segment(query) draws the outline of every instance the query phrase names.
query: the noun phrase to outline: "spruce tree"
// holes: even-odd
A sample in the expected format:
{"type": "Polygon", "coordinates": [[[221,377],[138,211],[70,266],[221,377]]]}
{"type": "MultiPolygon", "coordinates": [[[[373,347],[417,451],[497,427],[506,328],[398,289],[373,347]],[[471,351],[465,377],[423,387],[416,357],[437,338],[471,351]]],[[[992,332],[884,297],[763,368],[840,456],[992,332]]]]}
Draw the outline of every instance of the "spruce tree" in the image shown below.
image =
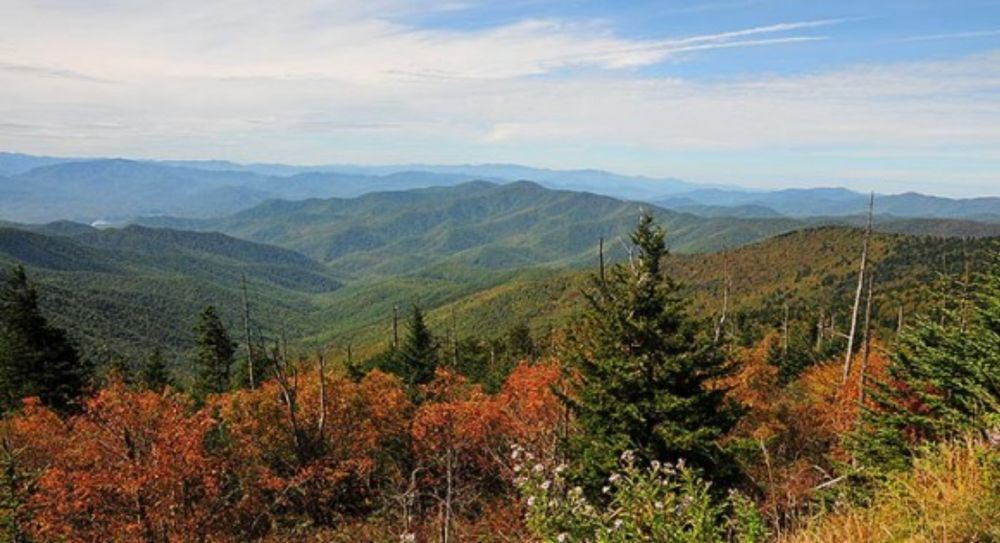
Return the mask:
{"type": "Polygon", "coordinates": [[[159,392],[168,386],[172,386],[172,381],[166,361],[161,348],[157,347],[143,363],[139,370],[138,380],[141,389],[159,392]]]}
{"type": "Polygon", "coordinates": [[[0,411],[17,407],[22,399],[29,396],[38,396],[45,405],[64,411],[69,409],[88,384],[92,373],[90,365],[82,361],[73,343],[69,340],[65,331],[49,324],[39,309],[37,289],[29,282],[23,266],[16,266],[10,272],[0,290],[0,411]]]}
{"type": "Polygon", "coordinates": [[[989,431],[1000,426],[1000,259],[989,272],[978,277],[973,299],[963,319],[962,308],[942,310],[944,318],[920,318],[914,325],[903,331],[891,356],[886,379],[874,384],[870,393],[873,404],[863,412],[862,424],[854,438],[855,451],[864,463],[874,468],[901,469],[907,467],[918,446],[923,442],[944,440],[977,431],[989,431]]]}
{"type": "Polygon", "coordinates": [[[398,362],[403,379],[411,386],[424,384],[432,380],[439,362],[438,354],[438,344],[426,324],[422,310],[414,304],[407,328],[407,333],[398,350],[398,362]]]}
{"type": "Polygon", "coordinates": [[[219,393],[227,391],[230,386],[230,374],[237,346],[235,342],[231,339],[214,306],[207,306],[199,316],[195,329],[197,340],[195,363],[196,372],[195,395],[202,398],[206,395],[219,393]]]}
{"type": "Polygon", "coordinates": [[[569,357],[582,382],[577,396],[564,399],[575,414],[580,431],[568,442],[568,452],[575,461],[578,481],[592,491],[603,486],[624,451],[630,450],[646,461],[674,462],[683,459],[717,481],[729,482],[734,470],[716,443],[736,422],[738,413],[725,399],[725,391],[712,382],[730,372],[710,338],[699,338],[694,322],[687,316],[678,285],[663,271],[662,262],[667,255],[664,230],[646,213],[630,236],[633,247],[628,262],[614,265],[604,279],[596,275],[584,293],[587,307],[572,336],[569,357]]]}

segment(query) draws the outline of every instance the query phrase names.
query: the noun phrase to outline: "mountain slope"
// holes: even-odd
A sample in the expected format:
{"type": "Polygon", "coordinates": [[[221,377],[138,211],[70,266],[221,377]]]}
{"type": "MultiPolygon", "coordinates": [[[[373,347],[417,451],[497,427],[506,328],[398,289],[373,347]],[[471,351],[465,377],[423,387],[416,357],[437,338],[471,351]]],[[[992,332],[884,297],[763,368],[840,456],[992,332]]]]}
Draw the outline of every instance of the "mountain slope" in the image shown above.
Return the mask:
{"type": "Polygon", "coordinates": [[[316,299],[341,287],[325,267],[291,251],[231,238],[223,235],[129,227],[121,230],[95,230],[85,226],[64,223],[30,229],[0,228],[0,264],[4,268],[17,262],[26,266],[32,278],[41,284],[43,306],[56,323],[72,329],[76,338],[91,352],[102,343],[122,353],[146,353],[157,344],[179,353],[190,347],[192,339],[190,330],[197,312],[207,304],[215,304],[230,323],[240,322],[241,279],[245,274],[255,312],[262,326],[274,332],[284,325],[294,337],[313,332],[306,315],[317,308],[316,299]]]}
{"type": "Polygon", "coordinates": [[[395,275],[446,262],[488,269],[509,269],[539,265],[554,266],[573,265],[596,257],[598,239],[605,238],[610,257],[625,257],[617,240],[632,228],[642,208],[654,212],[668,229],[671,244],[681,252],[704,251],[740,245],[801,226],[799,221],[784,219],[703,218],[659,209],[648,205],[587,193],[551,190],[531,182],[517,182],[501,185],[485,182],[472,182],[453,187],[367,194],[356,199],[309,200],[302,202],[272,201],[223,219],[199,221],[179,221],[166,218],[143,219],[144,224],[219,231],[229,235],[290,248],[329,264],[335,271],[350,276],[395,275]]]}

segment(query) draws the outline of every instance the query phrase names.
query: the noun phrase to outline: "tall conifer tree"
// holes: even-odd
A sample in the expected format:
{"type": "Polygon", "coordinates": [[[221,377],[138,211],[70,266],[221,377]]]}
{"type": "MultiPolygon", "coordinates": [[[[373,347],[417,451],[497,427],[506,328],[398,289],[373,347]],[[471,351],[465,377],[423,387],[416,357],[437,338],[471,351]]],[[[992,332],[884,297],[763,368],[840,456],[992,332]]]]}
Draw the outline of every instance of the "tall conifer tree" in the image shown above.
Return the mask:
{"type": "Polygon", "coordinates": [[[49,324],[39,309],[37,290],[29,281],[23,266],[17,266],[10,271],[0,291],[0,411],[16,407],[23,398],[37,395],[46,405],[65,411],[83,391],[92,377],[91,366],[81,359],[74,345],[68,338],[65,331],[49,324]]]}
{"type": "Polygon", "coordinates": [[[578,397],[565,399],[575,415],[581,431],[569,442],[569,452],[578,464],[578,479],[592,490],[600,488],[624,451],[631,450],[647,461],[675,462],[681,459],[704,470],[707,476],[726,481],[733,473],[716,441],[736,424],[737,412],[725,401],[725,391],[712,382],[730,371],[710,339],[698,337],[695,324],[687,317],[678,285],[663,271],[662,263],[667,254],[664,231],[647,213],[641,216],[637,228],[630,235],[632,247],[628,262],[612,266],[605,278],[593,277],[591,287],[584,292],[587,306],[573,337],[570,358],[582,379],[578,397]]]}
{"type": "Polygon", "coordinates": [[[237,346],[235,342],[231,339],[214,306],[207,306],[199,316],[195,329],[197,340],[195,363],[197,378],[195,389],[196,395],[203,397],[208,394],[225,392],[230,386],[230,374],[237,346]]]}

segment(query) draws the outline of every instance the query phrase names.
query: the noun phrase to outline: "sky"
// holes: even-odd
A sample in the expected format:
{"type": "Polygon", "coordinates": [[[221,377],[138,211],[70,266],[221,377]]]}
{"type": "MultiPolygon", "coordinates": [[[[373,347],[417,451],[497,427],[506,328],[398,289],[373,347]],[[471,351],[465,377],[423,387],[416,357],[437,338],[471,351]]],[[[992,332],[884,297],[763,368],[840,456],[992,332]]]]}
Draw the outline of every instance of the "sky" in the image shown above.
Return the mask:
{"type": "Polygon", "coordinates": [[[848,0],[832,1],[729,0],[601,1],[479,0],[0,0],[0,150],[62,156],[105,156],[315,164],[514,163],[561,169],[594,168],[626,173],[764,188],[838,186],[883,192],[917,191],[951,196],[1000,195],[1000,0],[848,0]]]}

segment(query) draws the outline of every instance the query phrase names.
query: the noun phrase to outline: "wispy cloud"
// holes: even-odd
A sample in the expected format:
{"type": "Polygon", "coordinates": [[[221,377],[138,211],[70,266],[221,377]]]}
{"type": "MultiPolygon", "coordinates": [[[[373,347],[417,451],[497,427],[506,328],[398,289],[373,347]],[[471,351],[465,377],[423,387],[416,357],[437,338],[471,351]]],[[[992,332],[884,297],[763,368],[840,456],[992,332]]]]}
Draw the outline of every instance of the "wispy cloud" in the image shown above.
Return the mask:
{"type": "Polygon", "coordinates": [[[931,41],[942,40],[965,39],[987,38],[992,37],[1000,37],[1000,29],[991,29],[989,30],[981,30],[960,32],[933,34],[905,37],[894,41],[900,42],[908,42],[931,41]]]}
{"type": "Polygon", "coordinates": [[[50,78],[59,78],[90,83],[111,84],[116,82],[111,80],[82,73],[67,69],[9,63],[0,61],[0,71],[21,75],[50,78]]]}

